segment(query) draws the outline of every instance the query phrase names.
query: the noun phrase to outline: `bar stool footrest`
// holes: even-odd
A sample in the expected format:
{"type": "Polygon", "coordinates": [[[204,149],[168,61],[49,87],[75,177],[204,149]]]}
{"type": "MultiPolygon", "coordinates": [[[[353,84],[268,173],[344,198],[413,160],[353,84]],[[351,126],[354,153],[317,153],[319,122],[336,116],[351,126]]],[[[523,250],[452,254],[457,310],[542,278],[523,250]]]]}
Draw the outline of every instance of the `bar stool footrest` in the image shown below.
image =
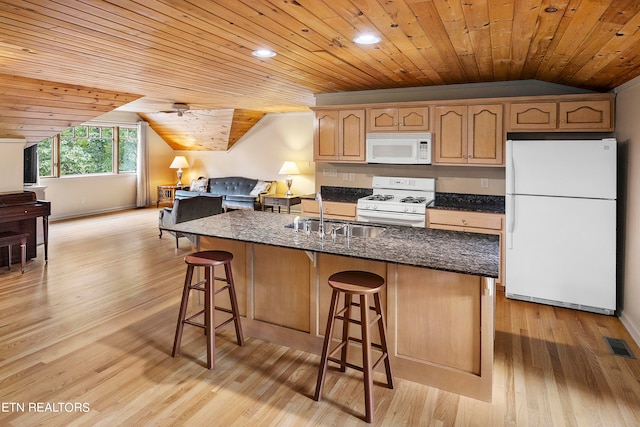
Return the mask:
{"type": "MultiPolygon", "coordinates": [[[[382,361],[383,362],[387,357],[386,353],[382,355],[382,356],[377,359],[375,363],[372,364],[372,369],[370,370],[375,371],[382,361]]],[[[345,366],[351,368],[360,372],[364,372],[364,368],[361,366],[353,364],[349,362],[345,362],[345,366]]],[[[333,362],[342,366],[342,361],[333,357],[327,357],[327,360],[333,362]]]]}

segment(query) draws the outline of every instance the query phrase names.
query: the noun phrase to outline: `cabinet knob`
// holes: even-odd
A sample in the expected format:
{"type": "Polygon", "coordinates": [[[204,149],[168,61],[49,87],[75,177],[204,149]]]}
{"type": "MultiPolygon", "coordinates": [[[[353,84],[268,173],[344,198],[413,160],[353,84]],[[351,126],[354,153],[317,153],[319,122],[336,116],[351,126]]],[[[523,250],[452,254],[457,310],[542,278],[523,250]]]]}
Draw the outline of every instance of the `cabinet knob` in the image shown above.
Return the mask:
{"type": "Polygon", "coordinates": [[[464,219],[462,219],[462,223],[463,225],[467,225],[467,221],[464,219]]]}

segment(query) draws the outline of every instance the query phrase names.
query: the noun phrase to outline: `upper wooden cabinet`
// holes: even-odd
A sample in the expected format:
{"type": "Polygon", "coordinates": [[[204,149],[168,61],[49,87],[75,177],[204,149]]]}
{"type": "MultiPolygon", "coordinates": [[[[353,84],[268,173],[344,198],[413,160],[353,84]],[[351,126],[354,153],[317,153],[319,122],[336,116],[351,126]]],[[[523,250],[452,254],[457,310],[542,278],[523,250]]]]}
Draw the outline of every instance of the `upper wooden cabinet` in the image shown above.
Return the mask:
{"type": "Polygon", "coordinates": [[[315,113],[314,130],[314,161],[366,163],[366,132],[433,132],[433,164],[503,166],[504,162],[504,145],[507,132],[612,132],[614,127],[614,94],[584,94],[550,95],[482,99],[384,103],[312,107],[315,113]]]}
{"type": "Polygon", "coordinates": [[[351,109],[349,110],[320,110],[315,112],[314,129],[314,161],[365,162],[365,109],[351,109]]]}
{"type": "Polygon", "coordinates": [[[526,102],[528,103],[513,103],[510,105],[509,124],[508,128],[511,130],[552,130],[557,128],[557,103],[553,102],[537,103],[526,102]]]}
{"type": "Polygon", "coordinates": [[[509,106],[509,119],[507,127],[509,131],[613,131],[613,96],[598,97],[598,99],[577,100],[573,101],[543,102],[512,102],[509,106]]]}
{"type": "Polygon", "coordinates": [[[559,103],[559,121],[558,125],[559,129],[568,130],[596,130],[613,131],[612,110],[612,101],[603,100],[601,101],[565,101],[559,103]]]}
{"type": "Polygon", "coordinates": [[[392,132],[396,131],[401,132],[421,132],[430,130],[430,107],[409,107],[405,108],[373,108],[367,109],[367,132],[392,132]]]}
{"type": "Polygon", "coordinates": [[[480,104],[478,105],[470,105],[440,106],[435,108],[435,127],[434,164],[504,165],[503,149],[505,137],[503,127],[503,104],[480,104]]]}

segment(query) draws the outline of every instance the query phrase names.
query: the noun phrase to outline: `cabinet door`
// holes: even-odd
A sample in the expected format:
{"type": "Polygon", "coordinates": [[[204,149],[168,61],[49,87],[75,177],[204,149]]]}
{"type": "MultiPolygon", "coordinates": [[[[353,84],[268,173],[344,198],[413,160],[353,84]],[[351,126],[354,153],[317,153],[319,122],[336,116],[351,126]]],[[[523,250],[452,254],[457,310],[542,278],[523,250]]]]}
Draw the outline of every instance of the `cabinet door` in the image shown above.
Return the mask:
{"type": "Polygon", "coordinates": [[[515,103],[510,105],[509,121],[508,128],[511,130],[555,130],[557,126],[557,103],[553,102],[545,103],[515,103]]]}
{"type": "Polygon", "coordinates": [[[319,216],[319,205],[317,201],[316,200],[308,199],[302,199],[301,202],[301,214],[305,216],[319,216]]]}
{"type": "Polygon", "coordinates": [[[467,106],[443,106],[435,108],[435,130],[434,163],[467,163],[467,106]]]}
{"type": "Polygon", "coordinates": [[[338,154],[341,161],[365,162],[365,109],[360,110],[339,110],[338,134],[339,150],[338,154]]]}
{"type": "Polygon", "coordinates": [[[337,110],[319,111],[315,112],[314,129],[314,160],[336,160],[338,157],[338,130],[339,114],[337,110]]]}
{"type": "MultiPolygon", "coordinates": [[[[355,220],[356,218],[357,203],[335,202],[326,201],[323,203],[324,217],[326,219],[334,219],[355,220]]],[[[301,211],[302,215],[310,217],[319,217],[319,205],[316,200],[306,199],[302,199],[302,209],[301,211]]]]}
{"type": "Polygon", "coordinates": [[[398,131],[430,131],[430,120],[429,107],[414,107],[412,108],[399,108],[397,115],[398,131]]]}
{"type": "Polygon", "coordinates": [[[572,101],[560,102],[559,109],[560,122],[559,123],[559,129],[576,129],[591,130],[596,129],[604,131],[613,131],[611,118],[612,108],[611,102],[607,100],[601,100],[599,101],[572,101]]]}
{"type": "Polygon", "coordinates": [[[309,259],[304,251],[258,244],[253,244],[253,271],[257,273],[253,275],[253,311],[254,319],[260,321],[304,332],[310,332],[310,290],[309,281],[312,268],[309,259]]]}
{"type": "Polygon", "coordinates": [[[387,108],[383,109],[368,109],[368,119],[367,124],[368,130],[373,132],[380,131],[393,131],[398,129],[398,108],[387,108]]]}
{"type": "Polygon", "coordinates": [[[493,105],[472,105],[468,107],[468,163],[473,164],[482,164],[499,165],[504,164],[503,151],[505,137],[503,129],[503,113],[501,104],[495,104],[493,105]]]}

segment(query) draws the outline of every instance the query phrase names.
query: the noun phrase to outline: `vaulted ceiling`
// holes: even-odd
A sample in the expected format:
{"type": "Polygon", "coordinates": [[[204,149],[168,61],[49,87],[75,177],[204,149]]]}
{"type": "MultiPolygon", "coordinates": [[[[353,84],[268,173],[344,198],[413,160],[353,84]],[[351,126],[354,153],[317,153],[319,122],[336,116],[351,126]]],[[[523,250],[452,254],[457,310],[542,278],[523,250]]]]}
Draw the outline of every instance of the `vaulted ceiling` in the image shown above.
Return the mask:
{"type": "MultiPolygon", "coordinates": [[[[33,141],[103,113],[104,106],[138,112],[163,122],[161,111],[169,110],[174,102],[185,102],[199,114],[201,127],[220,127],[219,117],[234,116],[236,110],[258,115],[268,112],[303,111],[314,104],[314,94],[364,90],[532,79],[597,91],[608,91],[640,75],[640,0],[225,0],[0,0],[0,137],[24,137],[33,141]],[[351,39],[364,31],[382,36],[378,45],[358,46],[351,39]],[[277,52],[275,57],[262,59],[251,56],[252,51],[263,47],[277,52]],[[80,99],[88,93],[95,102],[80,99]],[[227,110],[226,114],[209,110],[227,110]]],[[[210,149],[225,149],[218,140],[210,149]]],[[[211,134],[202,137],[215,141],[211,134]]]]}

